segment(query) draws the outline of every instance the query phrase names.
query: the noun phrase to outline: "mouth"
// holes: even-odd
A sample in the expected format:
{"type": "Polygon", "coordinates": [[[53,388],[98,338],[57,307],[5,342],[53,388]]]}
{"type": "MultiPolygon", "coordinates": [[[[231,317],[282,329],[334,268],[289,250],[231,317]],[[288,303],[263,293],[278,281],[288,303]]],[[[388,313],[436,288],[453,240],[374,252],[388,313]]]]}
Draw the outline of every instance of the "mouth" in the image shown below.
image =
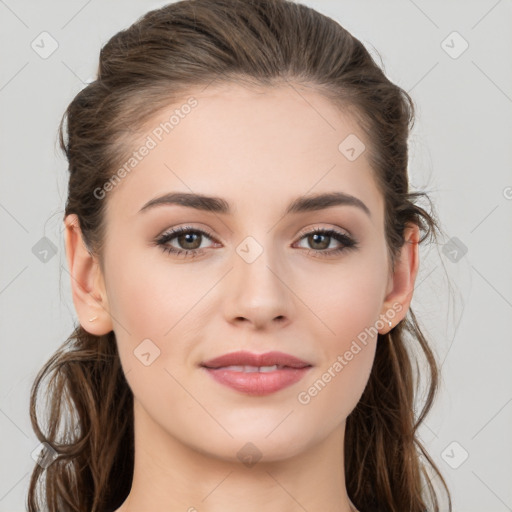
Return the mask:
{"type": "Polygon", "coordinates": [[[297,382],[302,379],[313,365],[294,356],[280,352],[271,352],[260,354],[256,354],[244,351],[239,351],[221,356],[204,362],[199,365],[217,382],[242,393],[255,396],[261,396],[276,392],[297,382]]]}

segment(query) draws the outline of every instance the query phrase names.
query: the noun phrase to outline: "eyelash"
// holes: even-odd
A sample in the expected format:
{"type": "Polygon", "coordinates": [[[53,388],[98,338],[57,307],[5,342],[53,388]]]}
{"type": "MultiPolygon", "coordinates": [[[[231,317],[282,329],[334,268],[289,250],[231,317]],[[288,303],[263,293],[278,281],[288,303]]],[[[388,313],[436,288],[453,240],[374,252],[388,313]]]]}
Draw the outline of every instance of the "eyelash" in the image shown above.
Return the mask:
{"type": "MultiPolygon", "coordinates": [[[[208,232],[204,230],[190,227],[190,225],[176,228],[165,233],[158,237],[154,242],[165,252],[176,256],[191,257],[195,257],[203,254],[204,249],[177,249],[171,246],[165,245],[170,241],[180,235],[187,233],[192,233],[204,235],[210,239],[215,240],[213,236],[208,232]]],[[[320,234],[328,236],[343,244],[340,248],[325,250],[306,249],[309,255],[311,252],[316,253],[314,257],[329,257],[334,256],[346,250],[355,249],[358,247],[358,243],[354,239],[347,235],[332,229],[316,228],[303,234],[299,240],[311,235],[320,234]]]]}

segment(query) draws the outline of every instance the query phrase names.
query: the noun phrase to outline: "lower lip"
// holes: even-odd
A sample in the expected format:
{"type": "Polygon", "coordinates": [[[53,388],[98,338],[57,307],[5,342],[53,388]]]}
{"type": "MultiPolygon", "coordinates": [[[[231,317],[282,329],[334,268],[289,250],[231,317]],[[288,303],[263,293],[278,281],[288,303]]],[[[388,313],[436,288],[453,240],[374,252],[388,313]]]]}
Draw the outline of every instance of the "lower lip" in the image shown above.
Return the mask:
{"type": "Polygon", "coordinates": [[[288,368],[276,370],[269,372],[244,372],[222,369],[215,369],[203,367],[216,381],[231,388],[246,394],[258,396],[266,395],[276,392],[301,380],[311,367],[302,368],[288,368]]]}

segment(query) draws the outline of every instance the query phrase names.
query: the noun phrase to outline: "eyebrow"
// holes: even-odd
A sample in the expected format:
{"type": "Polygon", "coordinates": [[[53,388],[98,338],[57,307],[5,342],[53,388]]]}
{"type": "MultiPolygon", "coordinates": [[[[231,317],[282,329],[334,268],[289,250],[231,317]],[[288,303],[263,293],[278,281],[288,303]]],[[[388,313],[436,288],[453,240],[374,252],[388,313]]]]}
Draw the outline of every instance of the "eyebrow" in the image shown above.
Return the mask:
{"type": "MultiPolygon", "coordinates": [[[[161,205],[177,205],[227,215],[231,215],[232,211],[228,202],[222,198],[193,193],[172,192],[152,199],[145,204],[139,211],[140,213],[161,205]]],[[[356,207],[362,210],[371,218],[371,213],[368,207],[359,199],[354,196],[341,192],[332,192],[306,196],[301,196],[293,200],[288,206],[285,212],[285,215],[303,212],[316,211],[336,206],[343,205],[356,207]]]]}

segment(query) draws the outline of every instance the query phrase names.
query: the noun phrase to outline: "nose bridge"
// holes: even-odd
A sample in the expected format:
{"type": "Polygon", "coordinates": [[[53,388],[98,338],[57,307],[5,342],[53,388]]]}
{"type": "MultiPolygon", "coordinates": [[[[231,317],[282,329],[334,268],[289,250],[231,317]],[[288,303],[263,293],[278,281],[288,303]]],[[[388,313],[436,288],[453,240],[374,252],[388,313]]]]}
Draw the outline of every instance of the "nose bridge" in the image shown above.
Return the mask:
{"type": "Polygon", "coordinates": [[[279,267],[277,259],[282,255],[282,249],[276,240],[275,215],[270,212],[265,216],[261,213],[253,213],[258,211],[255,204],[251,205],[247,202],[243,208],[245,216],[250,221],[244,225],[238,223],[236,227],[238,234],[245,236],[241,240],[235,247],[236,254],[241,261],[235,260],[236,264],[241,268],[243,272],[253,273],[252,266],[256,264],[257,271],[265,273],[270,272],[267,266],[274,267],[279,267]]]}
{"type": "Polygon", "coordinates": [[[259,234],[258,239],[254,236],[250,235],[241,241],[236,248],[236,253],[238,257],[235,261],[236,272],[248,285],[259,284],[257,288],[261,290],[264,288],[273,293],[280,291],[283,285],[275,274],[284,272],[284,265],[279,264],[279,258],[282,258],[281,248],[277,247],[273,238],[272,233],[259,234]]]}
{"type": "Polygon", "coordinates": [[[244,317],[249,320],[260,322],[270,321],[277,317],[288,317],[290,313],[291,300],[289,290],[286,285],[285,266],[278,260],[282,257],[281,248],[275,246],[272,232],[264,233],[254,236],[248,234],[235,248],[235,256],[229,284],[230,289],[227,293],[232,297],[228,301],[230,308],[229,314],[233,317],[244,317]]]}

